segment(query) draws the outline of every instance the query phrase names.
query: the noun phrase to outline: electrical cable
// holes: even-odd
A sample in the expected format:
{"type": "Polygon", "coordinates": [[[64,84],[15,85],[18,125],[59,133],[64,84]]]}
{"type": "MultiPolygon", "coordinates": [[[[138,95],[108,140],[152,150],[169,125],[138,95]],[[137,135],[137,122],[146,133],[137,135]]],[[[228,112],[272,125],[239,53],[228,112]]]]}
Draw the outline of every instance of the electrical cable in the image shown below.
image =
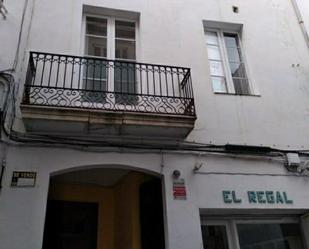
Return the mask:
{"type": "MultiPolygon", "coordinates": [[[[130,143],[113,142],[87,139],[88,140],[72,137],[68,137],[48,135],[44,135],[28,136],[23,133],[22,134],[12,131],[10,135],[7,131],[6,134],[12,139],[17,142],[30,143],[42,143],[61,144],[77,146],[94,146],[116,147],[134,149],[162,150],[168,150],[172,151],[181,150],[185,151],[208,152],[214,152],[228,154],[247,154],[249,153],[241,152],[236,153],[234,152],[226,151],[224,145],[213,145],[205,144],[205,145],[190,143],[191,145],[178,143],[177,145],[158,144],[156,145],[152,144],[130,143]]],[[[263,156],[267,155],[271,157],[283,157],[282,150],[274,149],[273,153],[267,154],[253,154],[256,156],[263,156]]]]}
{"type": "MultiPolygon", "coordinates": [[[[89,137],[83,136],[71,136],[40,134],[27,134],[18,132],[13,130],[13,122],[16,117],[16,104],[17,100],[16,84],[13,75],[6,73],[1,73],[1,77],[10,77],[9,90],[6,97],[6,103],[3,114],[4,116],[2,126],[5,135],[11,140],[18,143],[23,143],[35,145],[49,144],[54,146],[59,145],[71,146],[75,148],[80,146],[91,147],[121,148],[137,150],[158,151],[168,151],[172,152],[179,151],[183,151],[201,153],[216,153],[225,155],[229,155],[233,157],[241,155],[253,155],[257,157],[279,157],[284,158],[286,152],[292,152],[291,150],[283,150],[271,148],[270,153],[255,153],[244,151],[227,151],[225,145],[221,145],[197,143],[190,141],[167,141],[161,140],[154,143],[145,142],[135,142],[129,141],[121,142],[117,141],[115,142],[102,138],[102,140],[93,139],[89,139],[89,137]],[[11,95],[12,101],[12,112],[13,116],[9,129],[6,128],[4,120],[6,120],[8,109],[8,95],[11,95]]],[[[303,155],[309,156],[309,154],[298,151],[293,151],[293,152],[297,152],[303,155]]],[[[144,141],[145,139],[140,138],[141,141],[144,141]]]]}
{"type": "Polygon", "coordinates": [[[8,100],[10,94],[11,88],[11,84],[12,78],[14,81],[14,76],[10,74],[6,73],[0,73],[0,77],[4,79],[5,81],[1,83],[3,83],[7,85],[4,87],[8,88],[4,91],[6,95],[3,102],[3,111],[1,119],[2,122],[4,122],[6,116],[8,104],[9,101],[8,100]]]}
{"type": "Polygon", "coordinates": [[[25,0],[24,6],[23,9],[21,22],[19,32],[17,46],[16,52],[12,68],[14,72],[16,68],[17,67],[19,55],[21,42],[22,35],[23,31],[25,16],[28,4],[28,1],[30,0],[25,0]]]}

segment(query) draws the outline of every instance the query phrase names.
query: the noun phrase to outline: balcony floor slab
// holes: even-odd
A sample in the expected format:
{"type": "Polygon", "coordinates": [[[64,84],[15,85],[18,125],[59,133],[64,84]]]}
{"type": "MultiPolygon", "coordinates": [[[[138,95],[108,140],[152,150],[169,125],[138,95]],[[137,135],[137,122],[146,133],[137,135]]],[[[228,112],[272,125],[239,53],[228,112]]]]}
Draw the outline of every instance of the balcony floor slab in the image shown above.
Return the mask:
{"type": "Polygon", "coordinates": [[[146,137],[158,137],[184,139],[194,127],[196,117],[180,115],[157,114],[116,111],[109,111],[69,108],[57,107],[39,106],[22,104],[21,109],[26,131],[33,133],[63,134],[74,135],[74,134],[103,135],[131,136],[146,137]]]}

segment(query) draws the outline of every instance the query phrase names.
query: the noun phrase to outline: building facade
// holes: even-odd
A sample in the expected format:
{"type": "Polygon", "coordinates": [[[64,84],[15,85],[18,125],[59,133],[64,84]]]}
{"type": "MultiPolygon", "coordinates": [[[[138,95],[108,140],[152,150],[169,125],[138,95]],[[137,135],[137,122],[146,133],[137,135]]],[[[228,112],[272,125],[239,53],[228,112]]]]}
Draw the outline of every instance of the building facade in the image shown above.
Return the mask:
{"type": "Polygon", "coordinates": [[[305,0],[262,0],[254,2],[242,0],[205,0],[151,1],[87,0],[61,1],[11,0],[1,2],[0,39],[1,160],[0,183],[0,249],[77,249],[150,249],[154,248],[179,249],[269,249],[309,249],[309,129],[309,7],[305,0]]]}

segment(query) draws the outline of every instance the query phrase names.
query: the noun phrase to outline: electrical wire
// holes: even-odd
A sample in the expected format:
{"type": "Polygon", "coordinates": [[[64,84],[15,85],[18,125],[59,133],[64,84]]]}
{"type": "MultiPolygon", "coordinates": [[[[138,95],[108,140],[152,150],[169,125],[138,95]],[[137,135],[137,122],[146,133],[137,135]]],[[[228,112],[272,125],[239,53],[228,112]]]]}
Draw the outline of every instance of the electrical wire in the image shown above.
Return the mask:
{"type": "Polygon", "coordinates": [[[18,39],[16,52],[12,68],[13,70],[14,72],[16,68],[17,67],[19,55],[21,42],[23,31],[24,24],[26,11],[27,10],[28,2],[30,0],[25,0],[24,6],[23,9],[21,23],[20,25],[18,39]]]}
{"type": "Polygon", "coordinates": [[[4,79],[6,81],[2,82],[7,85],[4,87],[8,89],[4,89],[5,94],[6,94],[4,99],[3,102],[3,111],[2,115],[1,119],[3,123],[6,117],[8,107],[8,103],[9,103],[8,99],[10,95],[11,88],[11,84],[12,78],[14,81],[14,76],[10,74],[6,73],[0,73],[0,77],[4,79]]]}
{"type": "MultiPolygon", "coordinates": [[[[159,153],[163,156],[163,153],[178,154],[182,152],[191,154],[198,153],[207,153],[213,155],[228,156],[236,158],[249,159],[257,159],[276,160],[282,163],[288,171],[293,174],[270,174],[248,173],[215,172],[194,172],[198,174],[215,175],[244,175],[267,176],[284,176],[305,177],[309,177],[308,175],[302,174],[295,174],[295,170],[291,169],[287,166],[286,158],[284,153],[276,149],[270,153],[254,154],[254,156],[250,156],[244,153],[238,153],[226,151],[224,146],[220,145],[213,145],[189,142],[179,143],[176,145],[158,145],[154,146],[153,144],[127,144],[112,142],[80,139],[72,137],[65,137],[49,135],[31,136],[11,130],[10,133],[6,133],[9,137],[11,139],[16,142],[28,145],[36,145],[42,147],[42,145],[50,147],[60,147],[67,146],[72,149],[82,150],[84,151],[90,148],[100,148],[97,152],[102,152],[102,146],[108,152],[123,152],[124,149],[129,150],[135,150],[129,153],[135,153],[138,151],[141,153],[159,153]]],[[[3,130],[7,132],[6,129],[3,130]]]]}
{"type": "MultiPolygon", "coordinates": [[[[237,157],[241,156],[248,159],[248,155],[254,155],[254,157],[285,158],[285,153],[292,152],[292,150],[271,149],[269,153],[254,153],[246,151],[230,151],[226,150],[225,145],[221,145],[197,143],[190,141],[171,140],[167,141],[163,139],[150,142],[149,141],[143,142],[145,138],[127,140],[127,138],[122,141],[110,141],[111,137],[108,138],[103,136],[99,139],[93,139],[83,136],[70,136],[47,134],[33,134],[17,132],[13,128],[13,123],[16,118],[16,107],[17,99],[16,84],[13,75],[8,73],[1,73],[0,75],[8,80],[8,88],[2,122],[1,126],[5,134],[8,138],[16,143],[38,146],[68,146],[72,148],[85,150],[85,148],[94,148],[103,147],[109,150],[117,150],[121,149],[151,151],[153,152],[158,151],[164,151],[172,153],[175,152],[202,153],[208,153],[226,155],[233,157],[237,157]],[[7,120],[9,96],[10,94],[12,101],[12,115],[8,129],[5,125],[5,120],[7,120]]],[[[308,156],[309,154],[303,153],[299,151],[293,151],[308,156]]]]}
{"type": "MultiPolygon", "coordinates": [[[[203,152],[221,153],[233,155],[238,154],[248,154],[248,152],[237,152],[226,151],[224,145],[202,144],[196,144],[192,142],[188,143],[187,142],[181,143],[177,141],[176,145],[172,143],[168,144],[160,143],[156,144],[152,143],[135,143],[126,141],[126,143],[120,142],[115,142],[104,140],[83,139],[75,137],[48,135],[35,135],[20,133],[16,132],[12,130],[9,133],[5,128],[4,131],[8,137],[16,142],[27,143],[34,143],[41,144],[39,143],[47,144],[45,143],[65,145],[79,146],[96,147],[100,146],[107,147],[115,147],[131,149],[161,150],[172,151],[180,151],[203,152]]],[[[275,149],[270,153],[266,154],[262,153],[250,153],[256,156],[264,157],[266,156],[273,157],[283,157],[285,151],[275,149]]]]}

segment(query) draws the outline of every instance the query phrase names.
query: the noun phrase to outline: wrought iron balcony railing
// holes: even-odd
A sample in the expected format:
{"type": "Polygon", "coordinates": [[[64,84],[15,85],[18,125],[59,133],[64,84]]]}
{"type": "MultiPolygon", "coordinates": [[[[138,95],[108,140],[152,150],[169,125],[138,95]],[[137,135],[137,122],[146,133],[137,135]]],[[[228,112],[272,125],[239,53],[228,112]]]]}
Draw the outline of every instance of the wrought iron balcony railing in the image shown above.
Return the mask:
{"type": "Polygon", "coordinates": [[[46,53],[30,52],[29,62],[23,100],[23,104],[45,106],[95,109],[111,111],[118,111],[180,115],[195,116],[195,110],[190,70],[189,68],[176,67],[170,66],[139,63],[128,61],[110,60],[93,57],[85,57],[46,53]]]}

